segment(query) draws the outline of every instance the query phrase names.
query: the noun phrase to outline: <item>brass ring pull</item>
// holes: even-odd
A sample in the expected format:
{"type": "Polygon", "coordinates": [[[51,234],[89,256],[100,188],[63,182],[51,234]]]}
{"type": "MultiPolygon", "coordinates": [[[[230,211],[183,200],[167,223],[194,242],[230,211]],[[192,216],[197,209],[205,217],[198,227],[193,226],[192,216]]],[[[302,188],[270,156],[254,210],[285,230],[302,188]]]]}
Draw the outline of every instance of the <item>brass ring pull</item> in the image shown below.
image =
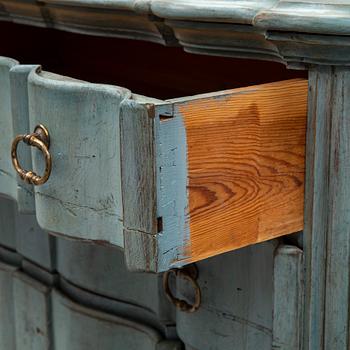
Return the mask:
{"type": "Polygon", "coordinates": [[[21,178],[21,179],[30,184],[37,185],[42,185],[48,180],[51,173],[52,165],[52,160],[50,152],[49,154],[50,139],[48,130],[42,125],[37,125],[35,128],[33,133],[24,135],[20,135],[16,136],[12,143],[11,152],[12,163],[16,171],[21,178]],[[18,159],[17,150],[18,144],[22,141],[30,146],[33,146],[37,148],[43,153],[45,160],[45,169],[43,177],[38,175],[35,172],[22,169],[18,159]]]}
{"type": "Polygon", "coordinates": [[[200,288],[196,280],[198,275],[198,271],[194,265],[181,269],[173,269],[168,271],[164,273],[163,280],[163,285],[166,295],[170,302],[171,302],[178,308],[182,311],[191,313],[196,311],[199,307],[201,303],[201,293],[200,288]],[[195,294],[195,300],[193,304],[189,304],[187,301],[180,299],[176,298],[172,293],[170,289],[169,282],[169,278],[172,273],[177,277],[181,277],[189,282],[193,287],[195,294]]]}

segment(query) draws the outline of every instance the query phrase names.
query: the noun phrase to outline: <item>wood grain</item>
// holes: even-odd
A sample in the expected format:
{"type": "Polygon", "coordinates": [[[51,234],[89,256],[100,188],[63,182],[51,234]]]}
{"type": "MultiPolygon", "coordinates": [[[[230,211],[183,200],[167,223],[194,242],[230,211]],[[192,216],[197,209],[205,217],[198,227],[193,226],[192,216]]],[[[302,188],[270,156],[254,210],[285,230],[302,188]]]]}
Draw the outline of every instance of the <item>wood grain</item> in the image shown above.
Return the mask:
{"type": "Polygon", "coordinates": [[[190,239],[185,248],[184,256],[186,261],[196,261],[204,258],[303,229],[303,213],[305,134],[307,98],[307,80],[292,80],[286,81],[227,91],[221,93],[192,98],[174,103],[175,113],[181,114],[185,124],[187,137],[188,185],[189,204],[188,217],[190,232],[190,239]]]}
{"type": "Polygon", "coordinates": [[[350,193],[349,179],[350,171],[350,150],[349,145],[350,123],[350,69],[346,67],[332,67],[315,67],[310,70],[309,89],[309,109],[307,138],[305,196],[305,220],[303,248],[305,252],[305,321],[303,349],[350,349],[349,323],[350,277],[349,271],[350,251],[350,203],[349,199],[350,193]]]}

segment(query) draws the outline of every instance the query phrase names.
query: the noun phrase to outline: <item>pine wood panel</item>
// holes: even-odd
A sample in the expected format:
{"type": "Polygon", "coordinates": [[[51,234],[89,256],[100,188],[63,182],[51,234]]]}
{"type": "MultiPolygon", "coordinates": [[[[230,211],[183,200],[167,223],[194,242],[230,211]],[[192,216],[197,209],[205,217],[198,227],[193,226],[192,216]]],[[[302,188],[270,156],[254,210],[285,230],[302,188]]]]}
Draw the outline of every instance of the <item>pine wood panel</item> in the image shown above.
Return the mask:
{"type": "Polygon", "coordinates": [[[199,97],[176,103],[175,110],[182,115],[185,124],[187,137],[188,187],[189,203],[188,218],[190,237],[185,254],[189,261],[195,261],[227,251],[301,230],[303,226],[303,215],[305,135],[307,108],[307,80],[292,80],[227,91],[218,94],[199,97]]]}

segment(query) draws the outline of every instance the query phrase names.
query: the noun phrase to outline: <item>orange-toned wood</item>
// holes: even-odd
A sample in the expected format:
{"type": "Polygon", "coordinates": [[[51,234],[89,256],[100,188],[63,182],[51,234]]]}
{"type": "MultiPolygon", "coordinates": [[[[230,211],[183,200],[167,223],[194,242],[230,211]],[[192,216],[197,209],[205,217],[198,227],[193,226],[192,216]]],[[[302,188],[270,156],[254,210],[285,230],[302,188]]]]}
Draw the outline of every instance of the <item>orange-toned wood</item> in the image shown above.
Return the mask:
{"type": "Polygon", "coordinates": [[[307,105],[307,80],[290,80],[280,82],[226,91],[218,94],[205,95],[176,103],[176,111],[182,115],[186,128],[189,183],[188,187],[189,203],[188,220],[190,232],[190,238],[184,255],[189,257],[188,261],[195,261],[227,251],[301,230],[303,225],[304,166],[307,105]]]}

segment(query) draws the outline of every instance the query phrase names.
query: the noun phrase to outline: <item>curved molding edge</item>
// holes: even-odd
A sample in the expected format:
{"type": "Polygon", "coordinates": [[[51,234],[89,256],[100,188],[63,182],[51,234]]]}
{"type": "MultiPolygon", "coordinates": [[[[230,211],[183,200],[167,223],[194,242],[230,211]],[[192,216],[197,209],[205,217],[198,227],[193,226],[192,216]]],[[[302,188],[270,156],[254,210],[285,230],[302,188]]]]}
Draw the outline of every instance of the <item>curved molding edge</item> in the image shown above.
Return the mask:
{"type": "Polygon", "coordinates": [[[217,0],[209,2],[202,0],[179,0],[175,1],[157,0],[113,0],[109,1],[87,0],[47,0],[35,1],[20,0],[16,1],[0,0],[0,20],[93,35],[115,37],[149,41],[169,46],[182,46],[185,51],[193,53],[265,60],[281,62],[293,68],[307,68],[309,64],[333,64],[349,65],[342,57],[349,55],[350,15],[350,0],[266,0],[262,1],[252,0],[217,0]],[[299,39],[287,34],[288,40],[276,40],[271,33],[298,33],[304,36],[310,35],[310,40],[300,43],[299,39]],[[317,42],[320,35],[325,36],[321,39],[334,49],[327,53],[323,44],[314,43],[314,34],[317,42]],[[343,42],[338,44],[338,36],[342,37],[343,42]]]}

